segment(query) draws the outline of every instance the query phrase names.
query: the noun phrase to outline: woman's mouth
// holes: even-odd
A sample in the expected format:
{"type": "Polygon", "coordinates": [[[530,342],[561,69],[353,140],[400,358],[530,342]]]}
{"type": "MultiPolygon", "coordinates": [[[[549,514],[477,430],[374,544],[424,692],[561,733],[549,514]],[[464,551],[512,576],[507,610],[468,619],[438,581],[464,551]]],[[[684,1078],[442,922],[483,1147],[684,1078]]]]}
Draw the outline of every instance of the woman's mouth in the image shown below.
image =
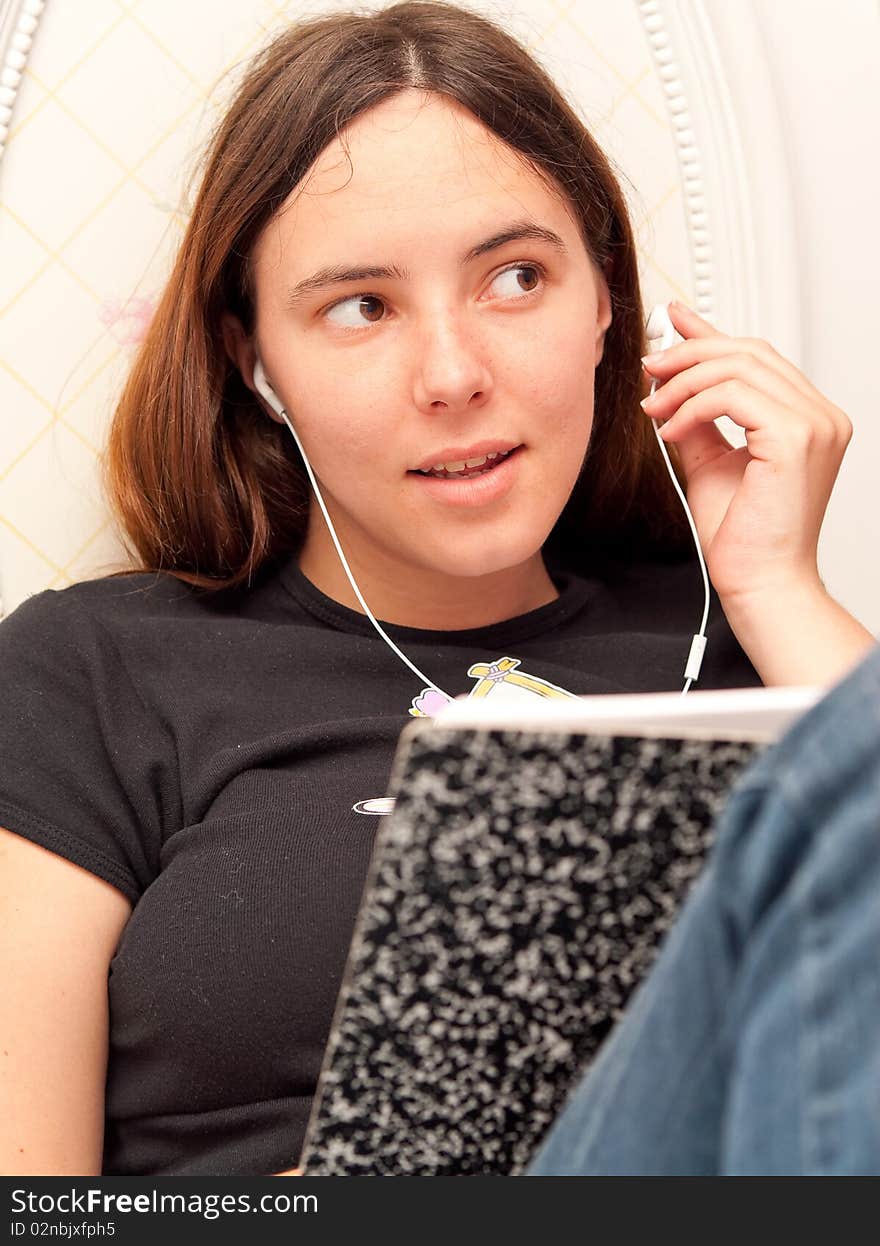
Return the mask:
{"type": "Polygon", "coordinates": [[[498,501],[508,493],[516,481],[525,447],[521,445],[509,451],[495,452],[458,463],[437,464],[429,469],[415,469],[406,473],[424,494],[444,504],[459,506],[482,506],[498,501]]]}
{"type": "Polygon", "coordinates": [[[515,451],[491,453],[460,462],[441,464],[427,470],[416,470],[417,474],[442,479],[461,479],[484,474],[491,471],[515,451]]]}

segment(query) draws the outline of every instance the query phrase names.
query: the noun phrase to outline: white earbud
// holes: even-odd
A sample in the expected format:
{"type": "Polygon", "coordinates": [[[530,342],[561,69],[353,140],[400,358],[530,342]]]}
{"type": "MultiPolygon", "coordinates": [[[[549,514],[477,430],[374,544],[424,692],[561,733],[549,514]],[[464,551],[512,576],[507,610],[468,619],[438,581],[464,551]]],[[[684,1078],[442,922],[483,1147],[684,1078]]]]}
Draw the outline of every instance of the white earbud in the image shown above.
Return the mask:
{"type": "MultiPolygon", "coordinates": [[[[708,575],[694,520],[670,460],[666,444],[660,436],[658,425],[654,422],[654,431],[673,484],[687,516],[699,560],[704,586],[704,609],[699,632],[693,636],[685,670],[685,682],[683,693],[687,692],[691,684],[698,677],[707,641],[705,634],[710,602],[708,575]]],[[[646,336],[655,351],[665,350],[674,345],[677,332],[669,315],[668,305],[660,304],[652,309],[646,324],[646,336]]],[[[655,392],[657,385],[656,378],[652,377],[651,396],[655,392]]]]}
{"type": "Polygon", "coordinates": [[[669,315],[668,308],[664,303],[653,308],[648,319],[646,329],[646,338],[653,343],[659,340],[656,350],[664,350],[673,345],[676,335],[676,331],[669,315]]]}
{"type": "Polygon", "coordinates": [[[280,400],[269,384],[261,361],[257,358],[254,368],[253,377],[255,388],[266,401],[276,414],[284,418],[286,413],[280,400]]]}

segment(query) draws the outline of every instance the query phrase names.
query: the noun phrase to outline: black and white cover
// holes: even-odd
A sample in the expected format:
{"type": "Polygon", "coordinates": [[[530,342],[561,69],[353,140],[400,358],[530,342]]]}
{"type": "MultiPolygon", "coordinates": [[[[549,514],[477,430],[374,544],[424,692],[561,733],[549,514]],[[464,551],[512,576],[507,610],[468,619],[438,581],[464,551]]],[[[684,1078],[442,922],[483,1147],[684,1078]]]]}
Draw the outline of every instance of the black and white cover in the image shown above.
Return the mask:
{"type": "Polygon", "coordinates": [[[648,968],[708,850],[714,819],[730,787],[760,744],[754,741],[595,735],[551,728],[522,730],[412,723],[402,734],[390,786],[397,802],[377,841],[301,1161],[306,1174],[439,1175],[513,1174],[523,1170],[583,1068],[590,1061],[648,968]]]}

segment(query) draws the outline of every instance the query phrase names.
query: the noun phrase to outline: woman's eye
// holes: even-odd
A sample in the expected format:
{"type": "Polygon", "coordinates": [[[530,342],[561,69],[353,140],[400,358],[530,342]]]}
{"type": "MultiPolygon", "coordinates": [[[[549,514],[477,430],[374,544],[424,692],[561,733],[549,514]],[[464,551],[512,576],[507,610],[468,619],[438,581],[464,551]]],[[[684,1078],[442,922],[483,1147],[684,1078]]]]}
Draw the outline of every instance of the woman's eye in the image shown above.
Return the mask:
{"type": "MultiPolygon", "coordinates": [[[[343,299],[326,309],[324,315],[340,328],[358,328],[370,324],[379,323],[382,317],[381,311],[385,306],[385,301],[378,296],[362,293],[343,299]],[[351,309],[346,314],[342,311],[347,308],[351,309]]],[[[544,270],[536,263],[518,263],[504,270],[495,277],[490,285],[494,287],[505,278],[509,279],[507,283],[508,290],[502,292],[502,297],[511,297],[515,299],[533,293],[544,276],[544,270]],[[530,285],[528,277],[524,287],[517,275],[521,273],[532,274],[530,285]]]]}
{"type": "Polygon", "coordinates": [[[542,269],[534,263],[518,263],[498,274],[492,283],[493,287],[504,278],[514,278],[508,284],[507,295],[515,298],[520,295],[533,293],[537,286],[539,281],[543,279],[544,274],[542,269]],[[532,283],[525,286],[520,282],[517,275],[522,273],[533,274],[532,283]]]}
{"type": "Polygon", "coordinates": [[[377,323],[381,317],[375,314],[375,305],[384,306],[384,301],[377,296],[366,294],[359,294],[339,301],[326,309],[325,314],[332,323],[344,328],[357,328],[369,323],[377,323]],[[351,306],[354,310],[348,319],[333,318],[330,313],[339,313],[345,308],[351,306]],[[367,319],[358,319],[362,309],[367,319]]]}

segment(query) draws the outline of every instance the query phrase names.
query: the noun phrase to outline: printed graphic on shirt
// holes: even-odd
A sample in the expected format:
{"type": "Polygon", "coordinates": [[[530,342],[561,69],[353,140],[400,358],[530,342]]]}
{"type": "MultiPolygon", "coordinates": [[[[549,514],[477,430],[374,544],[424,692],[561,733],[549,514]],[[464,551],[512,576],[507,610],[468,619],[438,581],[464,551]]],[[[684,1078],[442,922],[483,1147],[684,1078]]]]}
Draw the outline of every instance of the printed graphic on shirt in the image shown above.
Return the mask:
{"type": "MultiPolygon", "coordinates": [[[[482,662],[472,665],[466,674],[478,681],[467,695],[467,699],[481,699],[491,696],[494,702],[529,701],[535,696],[546,698],[570,697],[575,695],[547,681],[520,670],[520,659],[503,657],[490,663],[482,662]]],[[[412,717],[433,717],[452,699],[434,689],[426,689],[414,699],[408,712],[412,717]]]]}
{"type": "MultiPolygon", "coordinates": [[[[490,662],[480,662],[472,665],[466,674],[477,682],[467,695],[466,699],[493,697],[493,703],[503,703],[531,701],[535,696],[543,698],[570,698],[576,695],[539,677],[531,675],[521,669],[520,660],[506,656],[490,662]]],[[[413,699],[408,714],[414,717],[434,717],[453,699],[434,688],[427,688],[413,699]]],[[[352,807],[354,812],[363,814],[386,815],[394,811],[394,798],[383,797],[360,801],[352,807]]]]}
{"type": "Polygon", "coordinates": [[[367,815],[384,815],[388,814],[393,810],[395,802],[393,798],[384,797],[360,801],[352,807],[354,812],[367,815]]]}

